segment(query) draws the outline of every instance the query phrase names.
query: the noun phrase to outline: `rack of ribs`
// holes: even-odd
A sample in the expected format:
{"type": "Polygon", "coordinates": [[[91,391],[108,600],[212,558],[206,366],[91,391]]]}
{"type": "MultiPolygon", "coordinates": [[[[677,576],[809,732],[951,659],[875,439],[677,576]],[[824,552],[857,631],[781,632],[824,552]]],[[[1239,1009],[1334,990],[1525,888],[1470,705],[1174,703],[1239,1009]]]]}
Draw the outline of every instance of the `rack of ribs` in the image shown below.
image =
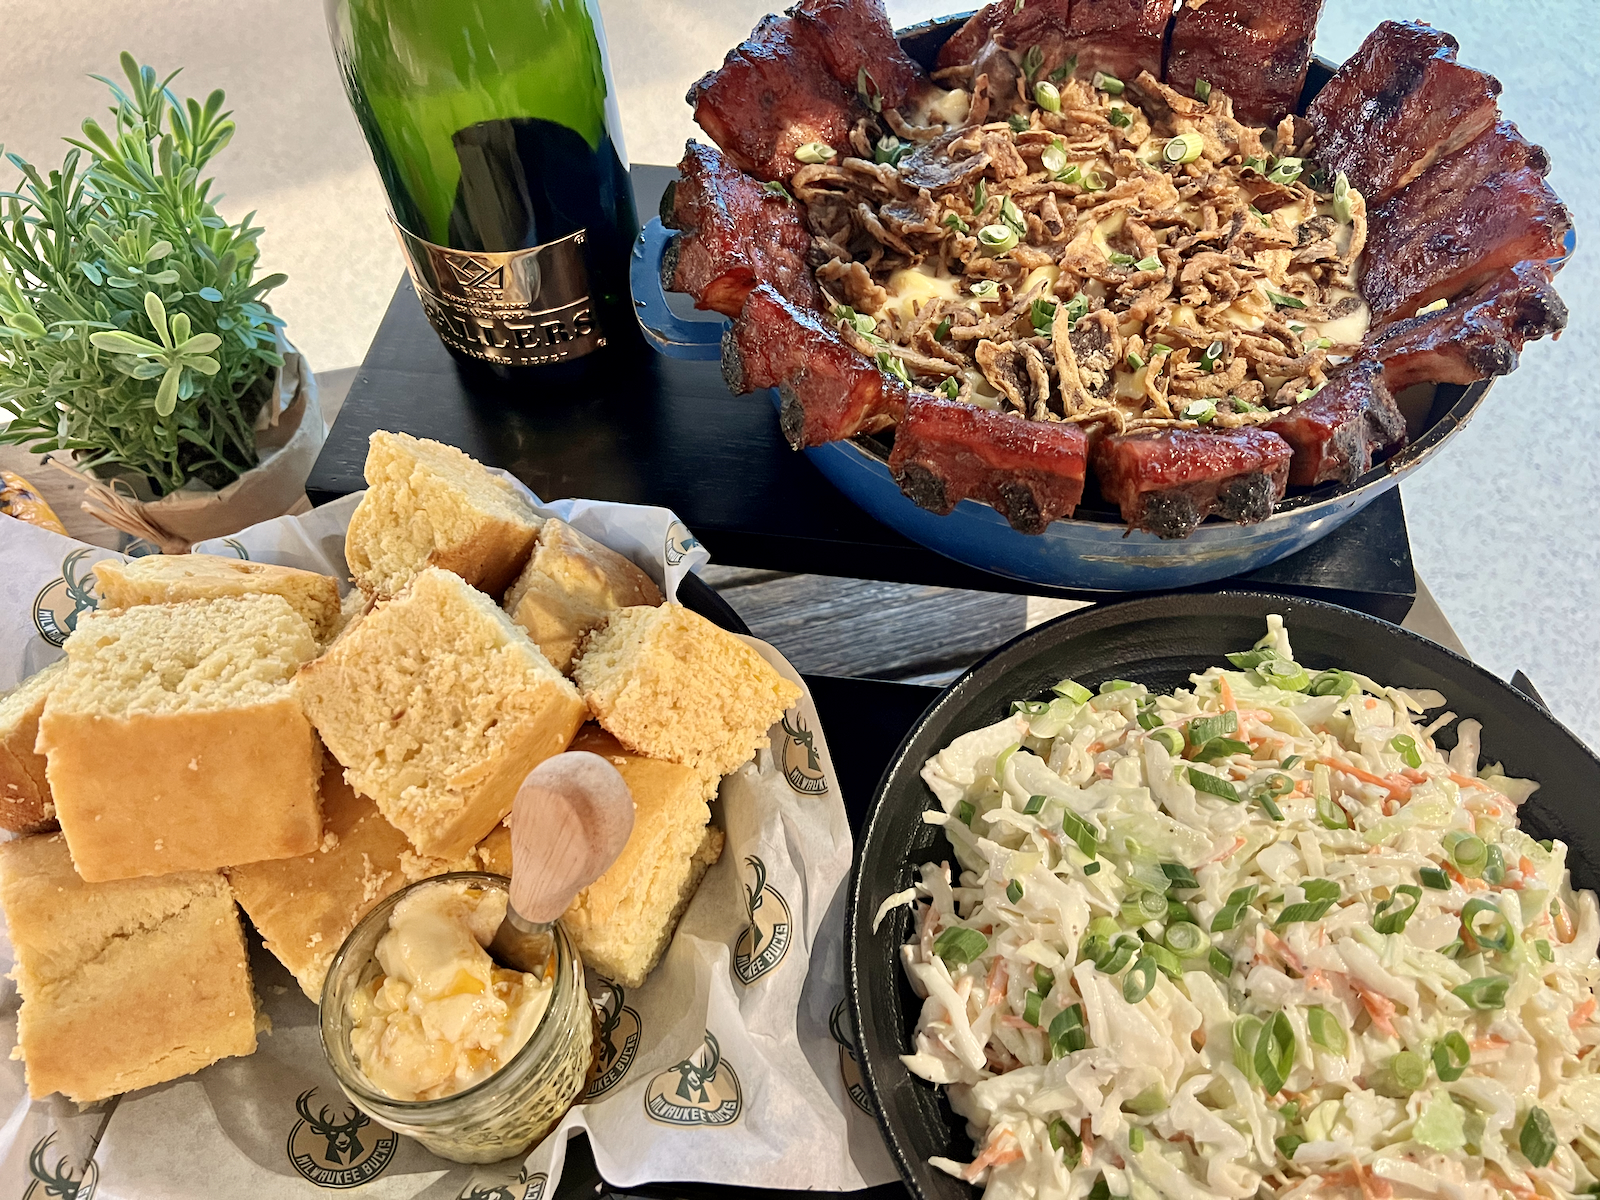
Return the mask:
{"type": "Polygon", "coordinates": [[[1101,436],[1093,447],[1092,460],[1102,494],[1119,507],[1126,524],[1166,539],[1186,539],[1209,514],[1243,524],[1264,521],[1285,492],[1292,447],[1280,437],[1264,429],[1247,427],[1214,432],[1179,429],[1101,436]]]}
{"type": "Polygon", "coordinates": [[[1294,450],[1288,473],[1288,484],[1307,487],[1330,481],[1350,484],[1370,469],[1375,454],[1398,449],[1406,443],[1406,424],[1385,382],[1382,366],[1374,360],[1356,361],[1330,379],[1318,393],[1292,407],[1264,427],[1281,438],[1294,450]]]}
{"type": "Polygon", "coordinates": [[[1558,336],[1567,323],[1567,308],[1552,285],[1549,265],[1542,263],[1523,263],[1505,271],[1444,309],[1394,322],[1369,337],[1361,351],[1382,363],[1385,384],[1392,393],[1421,382],[1464,384],[1514,371],[1525,342],[1553,334],[1558,336]]]}
{"type": "Polygon", "coordinates": [[[1568,212],[1544,179],[1550,163],[1543,149],[1524,140],[1512,123],[1501,121],[1467,145],[1440,160],[1382,204],[1369,210],[1369,237],[1362,291],[1371,308],[1374,327],[1405,317],[1439,299],[1451,300],[1521,262],[1544,263],[1561,257],[1571,222],[1568,212]]]}
{"type": "Polygon", "coordinates": [[[718,150],[690,141],[678,168],[679,180],[663,198],[663,223],[681,232],[668,244],[661,269],[664,288],[693,295],[696,307],[737,317],[751,288],[765,282],[801,308],[817,308],[820,293],[806,258],[810,238],[801,208],[786,195],[771,190],[736,168],[718,150]]]}
{"type": "Polygon", "coordinates": [[[1166,56],[1164,82],[1186,95],[1192,94],[1197,81],[1203,79],[1232,98],[1234,117],[1254,125],[1275,125],[1281,117],[1296,110],[1307,74],[1315,32],[1323,0],[1210,0],[1198,5],[1188,1],[1180,5],[1174,19],[1166,56]]]}
{"type": "Polygon", "coordinates": [[[1456,62],[1457,40],[1422,23],[1385,21],[1370,33],[1356,53],[1343,64],[1308,107],[1306,117],[1315,134],[1318,160],[1332,173],[1343,172],[1366,199],[1370,212],[1439,160],[1474,141],[1495,123],[1501,85],[1494,77],[1456,62]]]}
{"type": "Polygon", "coordinates": [[[795,306],[767,284],[752,289],[738,318],[722,337],[722,367],[725,380],[735,395],[777,386],[780,396],[780,428],[792,448],[799,449],[885,429],[903,416],[911,391],[842,339],[821,314],[795,306]]]}
{"type": "Polygon", "coordinates": [[[1083,493],[1088,442],[1081,428],[1072,423],[1023,421],[1009,415],[922,393],[912,394],[897,428],[888,468],[904,494],[920,506],[941,515],[948,514],[960,500],[971,499],[992,505],[1020,533],[1039,534],[1056,518],[1071,516],[1083,493]]]}
{"type": "Polygon", "coordinates": [[[1158,76],[1161,70],[1162,44],[1172,8],[1171,0],[1032,0],[1020,6],[1013,0],[996,0],[973,15],[942,47],[937,61],[940,69],[974,63],[974,75],[990,73],[990,94],[1002,98],[1010,95],[1009,82],[1016,72],[998,63],[994,50],[1023,52],[1037,44],[1042,54],[1041,73],[1047,73],[1072,60],[1079,74],[1088,79],[1096,70],[1129,81],[1145,69],[1158,76]],[[995,69],[1006,76],[997,82],[995,69]]]}
{"type": "Polygon", "coordinates": [[[900,46],[881,0],[802,0],[788,11],[795,26],[820,53],[834,79],[853,93],[864,83],[875,98],[880,97],[883,105],[896,108],[916,98],[928,85],[925,74],[900,46]]]}

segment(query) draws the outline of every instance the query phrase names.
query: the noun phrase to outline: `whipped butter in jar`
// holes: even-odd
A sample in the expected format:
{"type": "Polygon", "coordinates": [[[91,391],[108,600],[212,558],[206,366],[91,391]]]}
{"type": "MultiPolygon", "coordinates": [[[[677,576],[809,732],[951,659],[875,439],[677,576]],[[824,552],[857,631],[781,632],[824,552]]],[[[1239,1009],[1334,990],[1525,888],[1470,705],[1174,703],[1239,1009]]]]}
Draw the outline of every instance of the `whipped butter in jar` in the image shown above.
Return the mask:
{"type": "Polygon", "coordinates": [[[584,991],[582,964],[559,923],[551,929],[552,952],[542,971],[523,973],[495,963],[486,950],[507,910],[508,882],[502,875],[459,873],[421,881],[396,893],[372,910],[350,935],[331,966],[320,1003],[324,1048],[344,1092],[367,1114],[385,1127],[417,1139],[435,1153],[458,1162],[492,1162],[524,1151],[547,1134],[583,1092],[595,1055],[593,1010],[584,991]]]}

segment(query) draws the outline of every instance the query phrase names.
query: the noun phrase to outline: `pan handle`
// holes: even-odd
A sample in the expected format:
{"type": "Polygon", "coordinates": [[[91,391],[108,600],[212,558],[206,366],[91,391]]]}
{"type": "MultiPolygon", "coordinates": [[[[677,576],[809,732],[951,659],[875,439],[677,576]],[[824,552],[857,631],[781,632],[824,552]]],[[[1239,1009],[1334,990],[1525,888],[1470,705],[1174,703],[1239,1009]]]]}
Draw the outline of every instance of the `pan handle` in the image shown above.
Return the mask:
{"type": "Polygon", "coordinates": [[[630,267],[630,282],[636,318],[645,337],[658,352],[668,357],[687,360],[710,361],[720,358],[722,333],[727,327],[727,321],[691,321],[678,317],[668,306],[661,275],[663,257],[675,233],[664,226],[659,218],[653,218],[644,227],[634,245],[630,267]]]}

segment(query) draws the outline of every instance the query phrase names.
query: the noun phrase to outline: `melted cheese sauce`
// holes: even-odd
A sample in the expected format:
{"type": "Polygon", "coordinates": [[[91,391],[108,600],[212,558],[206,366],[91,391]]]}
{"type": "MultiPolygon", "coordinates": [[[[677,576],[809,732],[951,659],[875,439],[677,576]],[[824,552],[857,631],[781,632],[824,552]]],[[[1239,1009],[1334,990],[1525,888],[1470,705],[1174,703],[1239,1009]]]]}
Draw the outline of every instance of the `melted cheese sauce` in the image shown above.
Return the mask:
{"type": "Polygon", "coordinates": [[[351,1047],[364,1073],[377,1090],[396,1099],[410,1101],[437,1099],[470,1088],[499,1070],[528,1042],[548,1006],[554,979],[503,969],[485,952],[506,913],[507,894],[460,883],[421,888],[397,904],[374,954],[382,972],[357,991],[350,1001],[351,1047]]]}

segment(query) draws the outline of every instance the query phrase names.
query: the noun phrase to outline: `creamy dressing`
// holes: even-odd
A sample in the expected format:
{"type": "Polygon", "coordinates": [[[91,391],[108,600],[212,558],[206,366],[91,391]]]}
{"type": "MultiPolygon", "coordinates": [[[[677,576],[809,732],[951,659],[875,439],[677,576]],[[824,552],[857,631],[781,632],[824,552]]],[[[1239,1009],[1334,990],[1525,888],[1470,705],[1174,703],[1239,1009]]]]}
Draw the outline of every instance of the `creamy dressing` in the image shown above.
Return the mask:
{"type": "Polygon", "coordinates": [[[352,995],[350,1045],[364,1073],[375,1088],[394,1099],[410,1101],[437,1099],[470,1088],[498,1071],[528,1042],[550,1002],[553,979],[501,968],[485,952],[506,913],[506,893],[460,883],[421,888],[397,904],[374,954],[381,972],[352,995]]]}

